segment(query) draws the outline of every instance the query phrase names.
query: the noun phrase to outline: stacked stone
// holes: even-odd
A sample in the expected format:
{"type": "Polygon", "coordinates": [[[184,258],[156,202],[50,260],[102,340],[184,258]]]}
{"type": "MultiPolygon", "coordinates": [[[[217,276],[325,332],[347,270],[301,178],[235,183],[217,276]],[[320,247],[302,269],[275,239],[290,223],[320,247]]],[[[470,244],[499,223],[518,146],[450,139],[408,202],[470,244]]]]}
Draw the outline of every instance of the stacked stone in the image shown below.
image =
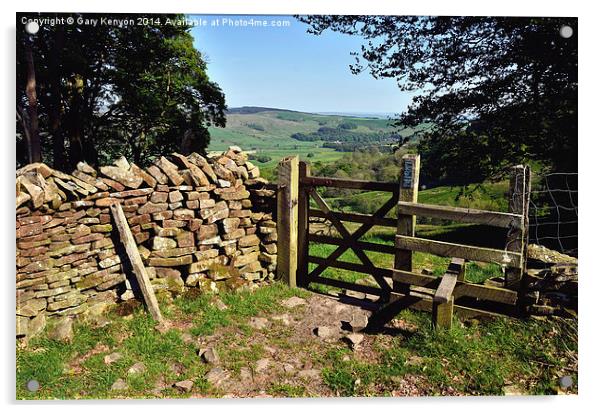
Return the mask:
{"type": "Polygon", "coordinates": [[[113,229],[109,206],[114,203],[121,204],[155,290],[166,290],[177,293],[189,288],[201,288],[207,291],[245,288],[274,277],[276,258],[276,225],[271,213],[253,205],[247,183],[255,187],[263,181],[257,168],[238,147],[232,147],[223,154],[207,159],[195,153],[188,156],[177,154],[157,159],[149,168],[142,169],[122,158],[113,165],[100,167],[99,172],[85,163],[80,163],[71,175],[55,171],[43,164],[34,164],[17,171],[17,218],[16,223],[17,253],[17,335],[31,335],[42,329],[47,315],[72,315],[97,310],[108,303],[134,297],[122,261],[127,262],[117,234],[113,229]]]}
{"type": "Polygon", "coordinates": [[[524,301],[530,314],[545,315],[556,314],[565,316],[567,312],[573,315],[577,313],[578,299],[578,264],[576,258],[551,250],[539,245],[528,245],[528,270],[524,284],[526,291],[524,301]]]}

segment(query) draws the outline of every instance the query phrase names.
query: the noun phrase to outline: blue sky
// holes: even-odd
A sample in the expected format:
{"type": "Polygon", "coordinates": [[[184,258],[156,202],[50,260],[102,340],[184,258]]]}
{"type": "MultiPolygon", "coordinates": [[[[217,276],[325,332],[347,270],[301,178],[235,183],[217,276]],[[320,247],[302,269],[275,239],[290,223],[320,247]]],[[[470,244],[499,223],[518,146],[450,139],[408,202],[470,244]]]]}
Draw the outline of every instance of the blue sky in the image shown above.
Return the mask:
{"type": "Polygon", "coordinates": [[[307,26],[291,16],[253,16],[204,15],[189,17],[207,25],[194,27],[191,32],[195,40],[195,47],[208,57],[208,71],[210,78],[218,83],[225,93],[228,107],[251,106],[262,106],[314,112],[399,113],[409,104],[409,95],[401,92],[393,79],[374,79],[367,71],[357,75],[350,74],[349,65],[355,61],[349,52],[361,50],[362,38],[330,32],[317,36],[306,33],[307,26]],[[268,21],[268,27],[242,27],[233,25],[240,19],[251,19],[268,21]],[[289,22],[289,27],[270,26],[277,23],[289,22]],[[219,26],[211,26],[213,21],[219,21],[219,26]]]}

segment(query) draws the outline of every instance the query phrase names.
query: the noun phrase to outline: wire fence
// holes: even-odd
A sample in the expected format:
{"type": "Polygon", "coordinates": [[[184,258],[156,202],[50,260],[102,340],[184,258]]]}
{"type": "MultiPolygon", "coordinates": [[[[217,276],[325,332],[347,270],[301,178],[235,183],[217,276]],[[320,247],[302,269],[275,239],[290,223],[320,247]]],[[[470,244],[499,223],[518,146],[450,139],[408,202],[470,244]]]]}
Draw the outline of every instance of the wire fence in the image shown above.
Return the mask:
{"type": "Polygon", "coordinates": [[[529,242],[538,244],[577,257],[578,250],[578,173],[550,173],[548,174],[534,175],[529,208],[529,242]]]}

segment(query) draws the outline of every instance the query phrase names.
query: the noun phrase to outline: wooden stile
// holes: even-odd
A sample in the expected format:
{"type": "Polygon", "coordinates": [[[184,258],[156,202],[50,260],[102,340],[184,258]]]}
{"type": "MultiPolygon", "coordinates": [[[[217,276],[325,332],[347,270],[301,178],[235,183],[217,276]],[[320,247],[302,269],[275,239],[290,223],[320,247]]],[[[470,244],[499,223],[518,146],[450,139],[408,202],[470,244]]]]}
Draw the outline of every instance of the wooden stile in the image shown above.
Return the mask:
{"type": "Polygon", "coordinates": [[[452,324],[454,308],[454,298],[455,297],[451,296],[450,300],[446,302],[438,302],[433,299],[432,317],[432,321],[433,327],[438,328],[443,328],[447,329],[451,328],[452,324]]]}
{"type": "Polygon", "coordinates": [[[361,241],[352,241],[347,238],[340,238],[328,236],[313,234],[308,234],[308,240],[312,242],[348,247],[349,248],[354,245],[355,245],[364,250],[369,251],[391,254],[396,254],[396,247],[389,245],[379,244],[361,241]]]}
{"type": "Polygon", "coordinates": [[[291,287],[296,287],[297,264],[298,220],[298,199],[299,177],[299,160],[297,156],[283,158],[278,165],[277,221],[278,239],[277,272],[278,278],[284,281],[291,287]]]}
{"type": "Polygon", "coordinates": [[[146,305],[155,321],[162,323],[163,319],[159,307],[154,291],[147,274],[136,243],[132,234],[120,203],[115,203],[110,205],[111,211],[122,242],[132,267],[135,276],[143,296],[146,305]]]}
{"type": "MultiPolygon", "coordinates": [[[[441,281],[440,277],[415,273],[413,272],[375,267],[371,268],[361,264],[339,261],[331,261],[320,257],[308,256],[308,262],[312,263],[355,272],[369,274],[376,274],[383,277],[389,277],[400,283],[409,284],[413,286],[436,289],[441,281]]],[[[456,299],[463,297],[471,297],[506,304],[514,305],[517,300],[517,292],[509,289],[457,281],[454,291],[456,299]]],[[[325,278],[321,278],[316,282],[321,282],[325,278]]]]}
{"type": "MultiPolygon", "coordinates": [[[[496,314],[483,310],[494,308],[504,314],[511,312],[507,306],[517,305],[519,290],[472,283],[465,280],[465,260],[496,263],[505,267],[510,274],[516,269],[520,281],[524,269],[527,238],[526,218],[530,188],[528,168],[517,168],[512,188],[517,188],[523,196],[513,196],[509,213],[418,203],[420,155],[404,155],[401,179],[398,184],[310,176],[309,166],[303,162],[299,165],[298,246],[296,281],[304,287],[313,282],[380,296],[379,309],[374,315],[374,323],[392,319],[403,307],[432,311],[434,326],[450,328],[454,313],[465,316],[495,316],[496,314]],[[505,228],[509,229],[508,243],[505,249],[494,249],[414,237],[417,216],[505,228]],[[319,186],[389,192],[392,197],[373,214],[363,214],[331,210],[328,204],[316,190],[319,186]],[[413,273],[412,252],[421,252],[452,258],[444,277],[413,273]],[[341,280],[322,277],[321,273],[329,267],[369,275],[377,282],[372,285],[361,285],[341,280]],[[374,226],[396,227],[395,245],[385,245],[359,240],[374,226]],[[310,233],[309,222],[311,217],[318,217],[329,221],[338,233],[333,236],[310,233]],[[393,268],[388,269],[376,267],[367,255],[366,250],[390,254],[395,256],[393,268]],[[336,249],[326,258],[309,256],[309,242],[314,243],[335,245],[336,249]],[[338,261],[347,250],[352,250],[361,263],[338,261]],[[398,209],[396,220],[385,216],[396,204],[398,209]],[[361,223],[353,232],[343,222],[361,223]],[[316,207],[310,209],[310,199],[314,199],[316,207]],[[314,270],[308,271],[309,264],[314,264],[314,270]],[[520,178],[521,170],[524,178],[520,178]]],[[[279,169],[279,233],[288,238],[286,229],[281,229],[280,215],[289,220],[290,205],[285,211],[280,200],[287,192],[282,190],[290,179],[281,180],[284,169],[279,169]]],[[[282,247],[279,239],[279,253],[291,250],[282,247]]]]}
{"type": "Polygon", "coordinates": [[[457,281],[457,274],[449,272],[446,272],[442,278],[434,296],[433,301],[439,303],[448,303],[453,298],[453,294],[457,281]]]}

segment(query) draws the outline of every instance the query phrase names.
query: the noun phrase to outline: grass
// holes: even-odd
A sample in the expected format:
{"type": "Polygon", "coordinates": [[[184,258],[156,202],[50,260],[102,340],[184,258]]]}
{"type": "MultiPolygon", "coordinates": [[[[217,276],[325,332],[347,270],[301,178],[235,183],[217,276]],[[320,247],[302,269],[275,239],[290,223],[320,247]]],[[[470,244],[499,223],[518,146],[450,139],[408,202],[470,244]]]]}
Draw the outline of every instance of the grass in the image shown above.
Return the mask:
{"type": "Polygon", "coordinates": [[[456,321],[451,331],[433,330],[429,327],[430,318],[426,313],[410,312],[406,310],[399,317],[417,323],[417,332],[406,339],[396,338],[391,345],[378,349],[379,363],[367,363],[348,359],[353,353],[346,349],[336,349],[328,353],[327,358],[330,366],[323,371],[324,379],[332,389],[342,396],[366,396],[387,393],[387,388],[394,389],[400,378],[409,375],[424,377],[426,383],[437,383],[432,394],[502,395],[506,386],[512,386],[523,392],[531,394],[557,394],[559,377],[568,374],[576,378],[573,368],[567,368],[567,358],[577,357],[576,323],[564,320],[519,321],[505,318],[486,323],[462,324],[456,321]]]}
{"type": "MultiPolygon", "coordinates": [[[[550,319],[517,320],[505,318],[486,322],[469,321],[465,323],[455,320],[450,331],[431,330],[429,313],[404,310],[398,317],[407,328],[403,334],[393,336],[379,334],[365,338],[370,345],[368,356],[351,351],[341,342],[332,342],[297,340],[292,329],[277,323],[261,333],[246,328],[250,317],[286,312],[299,316],[297,310],[283,308],[279,303],[285,298],[299,295],[307,298],[310,293],[275,283],[252,292],[228,293],[220,297],[228,308],[213,316],[207,317],[215,306],[209,296],[191,294],[174,299],[164,313],[174,320],[193,322],[189,333],[202,332],[204,337],[217,335],[217,350],[223,367],[237,378],[243,367],[252,368],[259,359],[267,357],[266,344],[279,352],[286,352],[321,370],[324,389],[319,394],[350,396],[376,396],[399,395],[406,381],[414,382],[423,394],[503,394],[505,387],[511,385],[528,394],[556,394],[559,377],[570,374],[577,383],[576,361],[577,343],[576,320],[550,319]]],[[[191,379],[195,382],[194,393],[207,396],[222,396],[223,392],[203,379],[209,367],[200,361],[195,346],[183,339],[187,330],[172,329],[162,334],[156,330],[154,321],[139,305],[130,316],[122,316],[117,310],[107,314],[112,323],[96,330],[84,322],[77,322],[72,343],[60,343],[43,336],[33,339],[26,348],[17,348],[17,399],[41,399],[187,397],[172,387],[157,390],[157,384],[191,379]],[[37,379],[42,386],[38,392],[30,393],[24,388],[29,379],[37,379]],[[143,362],[147,370],[137,375],[127,374],[128,369],[136,362],[143,362]],[[127,381],[128,389],[122,392],[111,391],[111,387],[119,377],[127,381]],[[123,357],[112,364],[104,364],[104,356],[118,351],[123,357]]],[[[309,386],[276,375],[264,384],[265,393],[280,397],[316,396],[315,383],[309,386]]]]}
{"type": "Polygon", "coordinates": [[[267,288],[263,288],[253,292],[245,291],[237,293],[229,292],[222,293],[220,297],[227,308],[223,310],[218,309],[214,304],[213,297],[201,294],[194,290],[175,299],[173,304],[185,315],[196,315],[196,320],[190,333],[198,336],[211,335],[220,327],[225,327],[265,312],[271,312],[283,310],[278,301],[294,296],[307,296],[307,291],[287,288],[282,283],[275,283],[267,288]]]}

